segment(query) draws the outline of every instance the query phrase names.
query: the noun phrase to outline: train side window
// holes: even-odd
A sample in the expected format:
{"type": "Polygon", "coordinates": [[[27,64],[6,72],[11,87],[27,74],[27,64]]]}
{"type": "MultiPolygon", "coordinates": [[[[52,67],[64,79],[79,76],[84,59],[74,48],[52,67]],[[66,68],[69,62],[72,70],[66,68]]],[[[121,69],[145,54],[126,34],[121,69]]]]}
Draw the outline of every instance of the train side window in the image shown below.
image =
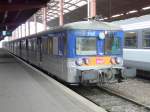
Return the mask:
{"type": "Polygon", "coordinates": [[[28,46],[30,51],[35,51],[36,49],[36,39],[29,39],[28,46]]]}
{"type": "Polygon", "coordinates": [[[51,55],[52,55],[53,47],[53,40],[50,36],[48,39],[48,46],[47,44],[48,48],[47,51],[48,49],[48,54],[51,55]]]}
{"type": "Polygon", "coordinates": [[[31,47],[32,44],[30,43],[32,43],[30,39],[28,41],[28,49],[31,50],[32,50],[31,47]]]}
{"type": "Polygon", "coordinates": [[[31,50],[34,51],[34,41],[35,40],[31,39],[31,50]]]}
{"type": "Polygon", "coordinates": [[[150,48],[150,30],[144,30],[143,33],[143,48],[150,48]]]}
{"type": "Polygon", "coordinates": [[[22,40],[21,43],[22,50],[25,50],[26,48],[26,40],[22,40]]]}
{"type": "Polygon", "coordinates": [[[53,55],[58,55],[58,37],[53,37],[53,55]]]}
{"type": "Polygon", "coordinates": [[[47,47],[48,45],[47,38],[43,37],[42,40],[42,53],[47,54],[47,47]]]}
{"type": "Polygon", "coordinates": [[[125,38],[124,42],[126,42],[124,44],[125,48],[136,48],[137,46],[137,33],[132,31],[133,32],[126,32],[125,34],[125,38]]]}
{"type": "Polygon", "coordinates": [[[32,41],[34,41],[34,51],[37,51],[37,38],[36,38],[32,41]]]}
{"type": "Polygon", "coordinates": [[[62,56],[64,52],[64,48],[63,37],[61,37],[63,36],[59,37],[59,41],[58,48],[59,46],[58,51],[58,55],[61,56],[62,56]]]}
{"type": "Polygon", "coordinates": [[[66,43],[67,45],[66,40],[67,42],[66,37],[62,36],[60,37],[59,38],[59,53],[58,51],[59,56],[63,56],[66,55],[66,43]]]}
{"type": "Polygon", "coordinates": [[[64,36],[63,41],[64,47],[63,45],[64,48],[63,49],[64,51],[63,52],[66,57],[67,53],[67,37],[65,37],[64,36]]]}

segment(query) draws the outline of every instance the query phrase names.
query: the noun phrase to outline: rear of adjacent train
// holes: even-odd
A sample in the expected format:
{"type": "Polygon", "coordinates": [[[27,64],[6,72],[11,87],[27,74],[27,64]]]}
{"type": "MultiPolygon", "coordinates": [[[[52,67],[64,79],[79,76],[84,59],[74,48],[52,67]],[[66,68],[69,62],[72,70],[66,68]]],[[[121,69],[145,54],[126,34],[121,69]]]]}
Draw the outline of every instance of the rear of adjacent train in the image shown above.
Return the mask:
{"type": "Polygon", "coordinates": [[[116,81],[116,80],[120,82],[123,78],[123,38],[124,34],[121,28],[119,27],[108,23],[98,22],[89,22],[85,23],[79,23],[71,27],[68,31],[68,60],[69,78],[70,82],[74,82],[86,84],[102,84],[116,81]]]}

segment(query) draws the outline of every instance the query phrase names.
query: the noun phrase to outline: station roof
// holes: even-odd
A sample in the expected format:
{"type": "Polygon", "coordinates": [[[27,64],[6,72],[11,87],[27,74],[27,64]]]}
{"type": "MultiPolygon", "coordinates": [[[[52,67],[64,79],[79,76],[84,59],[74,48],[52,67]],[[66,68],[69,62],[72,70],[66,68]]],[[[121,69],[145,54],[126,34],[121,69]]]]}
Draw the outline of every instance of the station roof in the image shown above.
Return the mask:
{"type": "Polygon", "coordinates": [[[108,20],[111,21],[125,19],[133,17],[137,17],[143,15],[149,14],[150,12],[150,0],[97,0],[98,4],[97,2],[97,10],[98,14],[102,14],[104,17],[108,17],[108,20]],[[106,7],[108,8],[105,8],[106,7]]]}
{"type": "MultiPolygon", "coordinates": [[[[39,9],[45,6],[46,5],[48,10],[47,15],[48,26],[57,26],[59,25],[58,21],[59,11],[59,0],[7,0],[5,1],[0,1],[0,20],[1,26],[0,24],[0,29],[5,29],[5,25],[6,26],[11,30],[15,29],[19,25],[24,22],[35,13],[39,9]]],[[[111,21],[124,19],[143,15],[148,14],[150,13],[150,0],[96,0],[97,2],[97,15],[102,15],[102,16],[105,20],[106,21],[111,21]]],[[[64,23],[68,23],[78,21],[84,20],[87,16],[87,0],[64,0],[64,15],[65,13],[64,19],[64,23]]],[[[42,12],[39,11],[37,14],[38,16],[38,21],[42,21],[42,12]]]]}
{"type": "Polygon", "coordinates": [[[47,5],[45,4],[50,0],[0,0],[0,30],[4,30],[9,29],[7,30],[12,30],[14,29],[22,23],[24,22],[30,17],[39,9],[47,5]]]}
{"type": "MultiPolygon", "coordinates": [[[[150,0],[96,0],[97,4],[97,15],[101,15],[102,16],[104,21],[112,21],[121,20],[134,17],[137,17],[148,14],[150,13],[150,0]]],[[[87,19],[87,1],[89,0],[64,0],[64,24],[72,22],[80,21],[85,20],[86,17],[87,19]]],[[[47,25],[51,27],[58,26],[59,24],[59,0],[50,0],[47,5],[48,12],[47,13],[47,25]]],[[[39,11],[37,14],[38,14],[38,22],[41,22],[42,20],[42,12],[39,11]]]]}

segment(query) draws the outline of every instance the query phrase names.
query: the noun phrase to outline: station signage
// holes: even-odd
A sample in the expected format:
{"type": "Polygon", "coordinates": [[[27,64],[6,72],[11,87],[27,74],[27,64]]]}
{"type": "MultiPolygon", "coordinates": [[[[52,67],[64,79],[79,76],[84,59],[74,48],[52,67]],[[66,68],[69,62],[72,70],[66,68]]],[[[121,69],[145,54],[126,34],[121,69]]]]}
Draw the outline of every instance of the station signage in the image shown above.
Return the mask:
{"type": "Polygon", "coordinates": [[[8,36],[12,36],[12,32],[10,31],[8,31],[4,30],[6,31],[1,31],[0,34],[2,37],[8,36]]]}

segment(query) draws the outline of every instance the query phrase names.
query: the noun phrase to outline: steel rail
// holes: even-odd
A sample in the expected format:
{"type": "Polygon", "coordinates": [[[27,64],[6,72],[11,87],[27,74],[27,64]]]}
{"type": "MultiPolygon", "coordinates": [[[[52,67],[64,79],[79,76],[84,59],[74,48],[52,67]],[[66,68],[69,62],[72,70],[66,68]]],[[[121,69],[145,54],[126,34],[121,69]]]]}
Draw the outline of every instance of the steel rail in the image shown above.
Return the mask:
{"type": "Polygon", "coordinates": [[[124,95],[114,90],[109,89],[105,87],[99,87],[98,85],[98,89],[100,89],[111,94],[119,97],[123,99],[133,103],[137,105],[145,108],[145,109],[150,110],[150,106],[146,104],[143,104],[143,102],[138,101],[132,98],[129,98],[129,96],[124,95]]]}

